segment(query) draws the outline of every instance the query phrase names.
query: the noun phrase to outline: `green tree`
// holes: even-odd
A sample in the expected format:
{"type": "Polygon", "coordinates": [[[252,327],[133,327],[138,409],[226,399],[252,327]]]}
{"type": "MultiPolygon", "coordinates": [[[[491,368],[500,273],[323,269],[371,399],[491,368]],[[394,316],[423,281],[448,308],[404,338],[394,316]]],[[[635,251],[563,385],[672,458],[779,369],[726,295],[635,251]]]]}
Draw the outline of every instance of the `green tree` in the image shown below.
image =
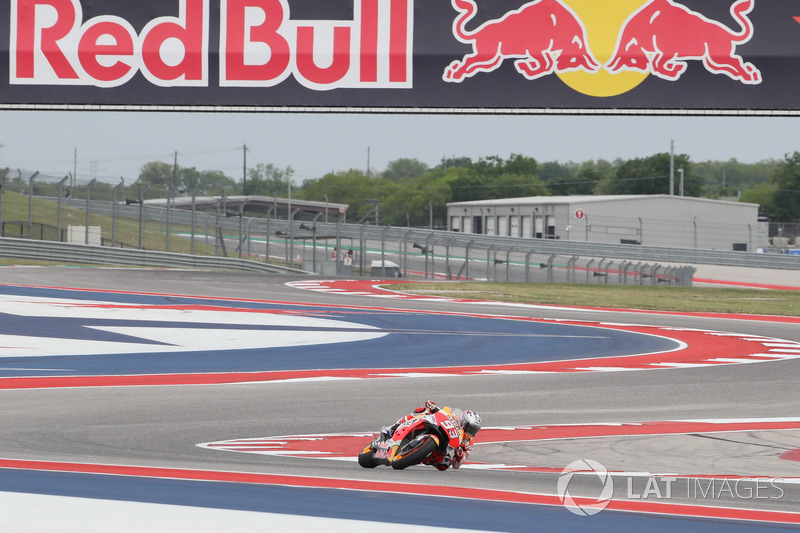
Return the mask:
{"type": "Polygon", "coordinates": [[[509,159],[504,162],[501,166],[501,174],[514,174],[520,176],[524,176],[533,177],[538,176],[540,171],[538,162],[533,158],[512,153],[509,159]]]}
{"type": "Polygon", "coordinates": [[[429,170],[426,164],[416,159],[403,158],[390,162],[387,167],[383,172],[382,177],[398,183],[402,178],[419,178],[429,170]]]}
{"type": "Polygon", "coordinates": [[[601,160],[597,162],[587,161],[580,165],[576,172],[572,175],[568,174],[562,177],[554,177],[545,183],[549,194],[556,196],[581,195],[592,195],[603,181],[607,181],[613,177],[615,170],[611,163],[601,160]]]}
{"type": "Polygon", "coordinates": [[[725,161],[706,161],[692,164],[695,173],[703,183],[704,191],[704,196],[711,198],[728,198],[737,196],[739,192],[743,192],[772,180],[774,173],[779,161],[771,159],[764,160],[753,163],[744,163],[734,158],[725,161]]]}
{"type": "Polygon", "coordinates": [[[557,161],[548,161],[550,162],[545,162],[540,165],[538,174],[540,179],[544,182],[548,184],[552,181],[557,181],[564,183],[574,180],[579,170],[579,165],[571,162],[569,163],[563,164],[557,161]]]}
{"type": "Polygon", "coordinates": [[[266,164],[261,163],[248,169],[248,179],[244,193],[246,195],[255,195],[287,197],[289,192],[289,185],[294,174],[294,169],[290,166],[282,170],[271,164],[266,164]]]}
{"type": "Polygon", "coordinates": [[[792,155],[787,154],[785,158],[776,168],[772,182],[776,189],[773,195],[771,207],[774,211],[772,214],[778,222],[783,222],[798,219],[800,218],[800,152],[795,151],[792,155]]]}
{"type": "Polygon", "coordinates": [[[384,214],[382,218],[388,224],[398,226],[421,226],[428,227],[430,223],[430,216],[432,211],[434,218],[434,227],[444,225],[446,214],[446,205],[452,194],[448,179],[448,174],[439,167],[418,178],[406,178],[400,181],[399,187],[381,203],[381,210],[384,214]]]}
{"type": "Polygon", "coordinates": [[[157,195],[167,196],[171,192],[175,194],[182,194],[219,195],[224,191],[235,192],[237,188],[235,182],[220,171],[210,170],[200,171],[193,167],[179,167],[160,161],[153,161],[147,163],[141,168],[138,179],[133,185],[137,187],[151,187],[148,196],[157,195]]]}
{"type": "Polygon", "coordinates": [[[491,190],[493,198],[515,198],[533,196],[546,196],[548,193],[546,186],[540,182],[538,178],[534,175],[525,175],[505,173],[491,180],[491,190]]]}
{"type": "Polygon", "coordinates": [[[239,187],[235,181],[227,176],[221,171],[212,170],[198,171],[195,167],[179,168],[179,173],[181,180],[182,189],[186,194],[190,194],[216,196],[226,193],[237,192],[239,187]]]}
{"type": "Polygon", "coordinates": [[[446,171],[453,167],[470,168],[472,164],[471,158],[467,157],[451,157],[449,158],[443,157],[441,162],[441,166],[442,170],[446,171]]]}
{"type": "Polygon", "coordinates": [[[505,160],[498,156],[489,156],[481,159],[477,162],[472,164],[470,168],[479,174],[486,177],[496,177],[505,174],[513,174],[531,176],[538,176],[538,164],[535,159],[517,154],[511,154],[509,159],[505,160]]]}
{"type": "Polygon", "coordinates": [[[452,201],[456,202],[511,197],[520,197],[547,194],[546,188],[542,185],[537,176],[538,164],[535,159],[513,153],[509,159],[505,160],[498,156],[491,156],[481,159],[468,167],[460,167],[448,168],[448,173],[453,172],[449,181],[452,191],[452,201]]]}
{"type": "MultiPolygon", "coordinates": [[[[627,194],[640,195],[669,194],[670,159],[670,154],[662,153],[645,158],[631,159],[621,164],[618,168],[615,177],[606,184],[606,194],[627,194]]],[[[687,154],[675,155],[674,162],[674,175],[675,183],[674,194],[679,194],[680,167],[684,173],[684,196],[699,197],[702,193],[702,184],[698,178],[692,171],[692,165],[687,154]]]]}
{"type": "Polygon", "coordinates": [[[771,218],[775,217],[776,209],[773,203],[777,192],[775,184],[771,183],[761,183],[743,192],[741,199],[742,202],[749,203],[759,204],[759,213],[770,217],[771,218]]]}
{"type": "Polygon", "coordinates": [[[466,168],[452,167],[447,171],[451,176],[449,182],[452,192],[452,201],[456,202],[473,201],[487,199],[488,180],[486,176],[482,175],[472,168],[466,168]]]}
{"type": "Polygon", "coordinates": [[[321,178],[314,180],[306,180],[298,193],[298,198],[316,201],[325,201],[326,197],[329,202],[336,203],[343,203],[349,205],[347,216],[348,221],[356,221],[360,219],[373,209],[377,200],[379,205],[397,189],[397,185],[389,180],[379,177],[375,178],[367,177],[362,170],[351,169],[347,171],[341,171],[327,174],[321,178]]]}
{"type": "Polygon", "coordinates": [[[148,186],[152,188],[157,188],[163,190],[167,190],[172,185],[178,186],[178,179],[175,174],[173,165],[160,161],[153,161],[145,163],[141,169],[135,185],[140,186],[148,186]]]}

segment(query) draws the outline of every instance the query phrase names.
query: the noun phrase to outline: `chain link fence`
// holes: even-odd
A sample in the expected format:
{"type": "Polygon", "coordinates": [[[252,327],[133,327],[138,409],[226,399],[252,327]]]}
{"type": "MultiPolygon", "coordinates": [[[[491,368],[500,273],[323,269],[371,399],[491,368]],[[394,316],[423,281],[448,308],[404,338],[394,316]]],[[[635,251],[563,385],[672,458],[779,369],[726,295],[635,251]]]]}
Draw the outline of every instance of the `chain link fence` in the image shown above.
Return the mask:
{"type": "MultiPolygon", "coordinates": [[[[148,206],[141,188],[132,196],[121,183],[109,190],[112,200],[96,200],[88,183],[80,199],[66,189],[67,181],[20,173],[15,179],[17,184],[34,184],[40,178],[56,192],[55,196],[39,197],[35,202],[48,201],[49,207],[38,207],[41,213],[34,213],[34,187],[26,190],[28,210],[17,205],[16,220],[6,220],[0,195],[0,218],[3,235],[48,240],[63,240],[67,226],[100,226],[103,244],[122,247],[241,258],[283,265],[329,276],[386,276],[560,283],[641,284],[691,285],[696,263],[800,270],[800,259],[776,254],[654,247],[647,246],[485,236],[434,230],[344,223],[343,219],[329,223],[321,222],[319,217],[299,212],[279,218],[277,208],[259,217],[244,216],[244,208],[233,211],[221,208],[209,212],[148,206]],[[51,217],[48,223],[36,222],[41,216],[51,217]],[[118,229],[123,223],[128,229],[123,235],[118,229]]],[[[797,231],[797,225],[784,225],[781,234],[797,231]]]]}

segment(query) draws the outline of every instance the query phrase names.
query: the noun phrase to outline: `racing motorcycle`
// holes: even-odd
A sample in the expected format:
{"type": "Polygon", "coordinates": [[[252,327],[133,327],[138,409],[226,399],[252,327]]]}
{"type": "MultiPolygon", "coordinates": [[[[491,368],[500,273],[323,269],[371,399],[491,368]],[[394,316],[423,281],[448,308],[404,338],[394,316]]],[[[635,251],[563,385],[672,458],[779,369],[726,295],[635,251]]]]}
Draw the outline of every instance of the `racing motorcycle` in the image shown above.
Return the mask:
{"type": "Polygon", "coordinates": [[[428,461],[435,462],[461,444],[461,433],[458,421],[441,409],[433,413],[413,418],[398,426],[390,438],[382,434],[377,437],[361,451],[358,457],[358,464],[365,468],[374,468],[380,465],[390,466],[395,469],[402,469],[428,461]]]}

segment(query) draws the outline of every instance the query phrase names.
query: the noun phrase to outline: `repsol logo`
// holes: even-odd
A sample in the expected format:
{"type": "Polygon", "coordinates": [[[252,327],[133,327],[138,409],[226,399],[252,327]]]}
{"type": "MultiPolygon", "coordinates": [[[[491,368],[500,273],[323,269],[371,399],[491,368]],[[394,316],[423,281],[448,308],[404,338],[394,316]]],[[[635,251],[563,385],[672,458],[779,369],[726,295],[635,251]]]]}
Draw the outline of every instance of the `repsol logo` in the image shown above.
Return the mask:
{"type": "MultiPolygon", "coordinates": [[[[85,20],[80,0],[11,0],[10,83],[21,85],[81,85],[116,88],[140,73],[152,84],[164,87],[203,87],[209,85],[209,59],[213,53],[219,56],[219,87],[272,87],[292,76],[303,86],[316,90],[340,88],[410,88],[412,83],[413,0],[354,0],[354,20],[291,20],[288,0],[219,0],[219,43],[210,43],[210,0],[178,0],[178,13],[153,18],[139,32],[124,18],[114,15],[101,15],[85,20]]],[[[150,1],[128,0],[138,9],[144,9],[150,1]]]]}

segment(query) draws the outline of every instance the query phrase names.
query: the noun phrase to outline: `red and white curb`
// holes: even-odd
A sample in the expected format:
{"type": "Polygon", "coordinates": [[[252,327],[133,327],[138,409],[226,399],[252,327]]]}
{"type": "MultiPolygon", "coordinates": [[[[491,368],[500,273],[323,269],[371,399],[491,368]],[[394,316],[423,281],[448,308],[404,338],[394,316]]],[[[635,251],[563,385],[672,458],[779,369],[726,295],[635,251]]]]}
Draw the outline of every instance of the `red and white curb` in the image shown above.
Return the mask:
{"type": "MultiPolygon", "coordinates": [[[[475,445],[477,453],[480,447],[503,443],[550,441],[595,438],[652,436],[800,430],[800,418],[756,418],[752,419],[714,419],[576,424],[537,425],[483,428],[475,445]]],[[[372,432],[315,434],[235,439],[197,444],[198,447],[212,450],[273,456],[344,461],[355,461],[358,453],[378,433],[372,432]]],[[[544,472],[559,472],[563,469],[530,465],[468,463],[463,468],[544,472]]],[[[800,461],[800,448],[787,451],[778,458],[790,461],[800,461]]],[[[672,474],[681,477],[727,477],[740,478],[744,476],[715,476],[709,473],[691,474],[672,474]]],[[[662,474],[635,472],[611,472],[615,474],[630,476],[658,475],[662,474]]],[[[800,483],[800,477],[779,478],[786,483],[800,483]]],[[[767,476],[752,475],[747,478],[778,479],[767,476]]]]}

